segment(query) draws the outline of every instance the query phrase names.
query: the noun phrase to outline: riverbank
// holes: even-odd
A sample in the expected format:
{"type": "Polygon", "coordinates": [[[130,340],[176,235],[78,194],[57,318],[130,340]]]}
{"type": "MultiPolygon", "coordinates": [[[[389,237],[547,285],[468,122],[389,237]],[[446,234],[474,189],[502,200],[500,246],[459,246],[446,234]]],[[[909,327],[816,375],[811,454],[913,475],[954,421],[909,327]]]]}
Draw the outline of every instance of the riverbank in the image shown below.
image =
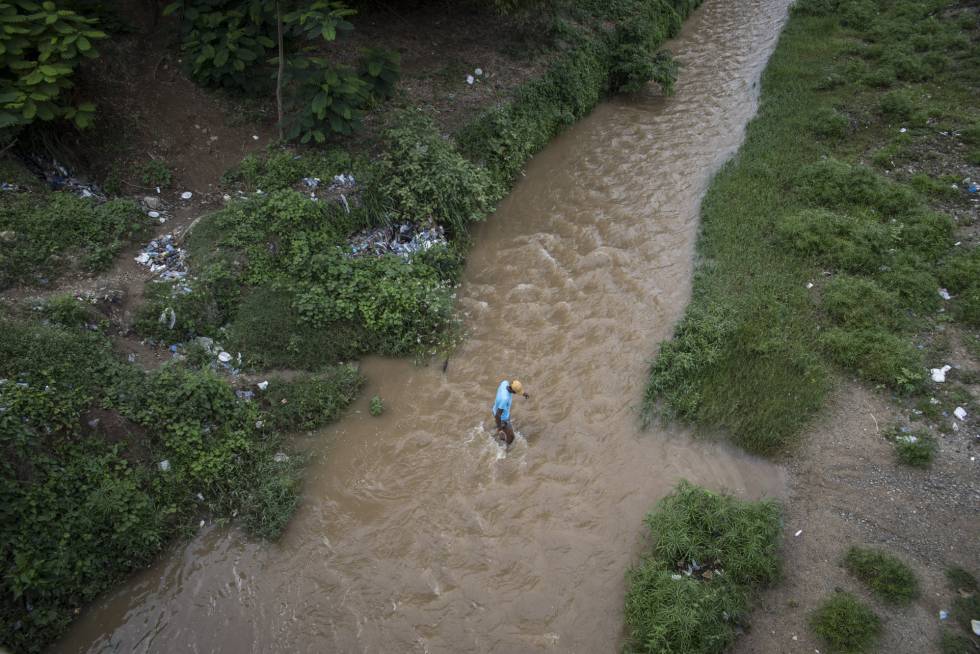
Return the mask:
{"type": "Polygon", "coordinates": [[[760,109],[737,156],[715,178],[704,202],[692,301],[672,340],[664,344],[652,369],[645,406],[649,421],[661,416],[689,421],[704,433],[724,433],[745,449],[784,458],[793,473],[783,532],[786,579],[767,594],[737,652],[764,652],[828,646],[813,634],[809,621],[820,602],[840,588],[856,593],[882,617],[881,650],[901,652],[936,651],[941,638],[969,649],[969,633],[937,617],[957,599],[944,574],[949,567],[972,567],[976,560],[976,457],[980,350],[976,309],[980,280],[976,181],[980,173],[977,55],[977,8],[959,3],[799,2],[763,77],[760,109]],[[898,607],[876,598],[841,567],[843,556],[849,545],[874,544],[910,563],[923,587],[919,600],[898,607]]]}
{"type": "MultiPolygon", "coordinates": [[[[484,94],[488,110],[463,124],[449,140],[429,114],[412,106],[384,106],[372,139],[296,155],[276,150],[248,157],[218,184],[213,162],[268,140],[268,129],[251,133],[246,125],[186,124],[187,107],[170,104],[172,93],[156,108],[151,90],[142,114],[164,111],[159,126],[124,118],[138,111],[112,109],[117,131],[162,144],[187,166],[154,158],[136,167],[131,147],[115,153],[103,180],[117,189],[133,184],[141,193],[104,219],[114,231],[85,230],[85,212],[62,211],[62,221],[81,228],[45,230],[45,252],[32,252],[38,226],[18,204],[23,201],[47,215],[69,193],[25,186],[4,197],[4,284],[25,283],[42,286],[40,294],[19,286],[8,291],[3,327],[19,336],[6,342],[3,362],[5,413],[4,526],[3,644],[33,652],[55,637],[89,600],[153,557],[169,542],[209,522],[238,522],[254,534],[275,538],[297,504],[302,453],[289,450],[282,435],[297,428],[311,429],[337,417],[361,383],[358,374],[341,363],[372,352],[429,358],[452,338],[454,289],[468,244],[468,232],[507,191],[528,158],[612,91],[635,88],[655,74],[667,86],[672,72],[647,66],[661,43],[676,32],[694,2],[620,2],[610,11],[589,5],[554,20],[546,65],[498,95],[484,94]],[[356,232],[394,225],[399,247],[427,230],[416,251],[352,256],[349,239],[356,232]],[[107,251],[92,267],[81,255],[97,244],[107,251]],[[135,246],[149,231],[159,237],[139,251],[135,246]],[[166,129],[178,130],[187,144],[173,143],[166,129]],[[85,273],[110,268],[94,278],[85,273]],[[120,547],[103,546],[112,537],[120,547]]],[[[223,120],[219,106],[188,85],[165,52],[145,73],[186,90],[190,101],[206,105],[210,119],[223,120]]],[[[496,88],[495,82],[475,70],[455,83],[496,88]]],[[[113,82],[111,89],[129,99],[134,87],[113,82]]],[[[99,206],[92,198],[72,198],[76,204],[99,206]]],[[[97,133],[116,143],[105,125],[97,133]]]]}

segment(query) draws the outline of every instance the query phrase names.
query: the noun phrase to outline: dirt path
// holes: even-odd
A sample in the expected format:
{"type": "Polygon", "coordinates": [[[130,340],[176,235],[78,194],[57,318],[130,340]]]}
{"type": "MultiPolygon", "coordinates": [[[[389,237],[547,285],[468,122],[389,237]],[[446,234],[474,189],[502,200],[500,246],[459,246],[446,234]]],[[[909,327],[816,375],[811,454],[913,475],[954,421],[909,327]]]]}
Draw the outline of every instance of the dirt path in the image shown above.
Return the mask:
{"type": "Polygon", "coordinates": [[[940,609],[950,610],[951,593],[947,588],[943,570],[952,564],[974,570],[980,554],[977,524],[980,507],[975,438],[965,427],[939,439],[939,449],[931,469],[921,470],[896,464],[892,445],[880,434],[882,429],[903,419],[902,411],[895,403],[851,381],[837,389],[821,419],[805,436],[800,451],[788,459],[790,478],[784,529],[784,581],[764,594],[759,607],[751,617],[751,631],[736,642],[735,654],[818,651],[824,647],[807,628],[807,618],[821,600],[838,588],[853,592],[869,601],[885,624],[879,652],[915,654],[938,651],[940,609]],[[850,545],[876,546],[898,555],[912,566],[922,582],[921,597],[908,607],[896,608],[881,604],[845,571],[840,562],[850,545]]]}

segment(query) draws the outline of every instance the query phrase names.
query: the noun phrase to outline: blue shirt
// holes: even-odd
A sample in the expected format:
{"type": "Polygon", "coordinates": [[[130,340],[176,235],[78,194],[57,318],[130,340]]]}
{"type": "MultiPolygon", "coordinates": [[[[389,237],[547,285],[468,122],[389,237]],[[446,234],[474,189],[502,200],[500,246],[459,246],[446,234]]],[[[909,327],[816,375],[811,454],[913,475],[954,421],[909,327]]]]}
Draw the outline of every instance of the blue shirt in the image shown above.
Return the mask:
{"type": "Polygon", "coordinates": [[[509,381],[505,380],[499,384],[494,404],[492,408],[493,415],[496,416],[498,409],[502,409],[501,420],[508,421],[512,400],[512,394],[508,391],[509,381]]]}

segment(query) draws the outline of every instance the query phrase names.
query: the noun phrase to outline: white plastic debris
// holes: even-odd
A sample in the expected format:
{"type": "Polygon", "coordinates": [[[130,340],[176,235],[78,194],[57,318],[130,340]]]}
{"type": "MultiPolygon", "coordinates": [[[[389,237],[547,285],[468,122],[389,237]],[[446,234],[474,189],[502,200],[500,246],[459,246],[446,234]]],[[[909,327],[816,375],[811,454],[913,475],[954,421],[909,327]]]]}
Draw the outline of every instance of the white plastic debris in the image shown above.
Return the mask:
{"type": "Polygon", "coordinates": [[[475,78],[471,75],[467,75],[466,79],[466,83],[469,85],[473,85],[475,81],[475,78]]]}
{"type": "Polygon", "coordinates": [[[257,141],[259,140],[259,136],[258,135],[254,135],[252,136],[253,140],[257,141]]]}
{"type": "Polygon", "coordinates": [[[800,530],[796,531],[794,535],[794,537],[799,537],[803,532],[803,530],[801,528],[800,530]]]}
{"type": "Polygon", "coordinates": [[[940,296],[943,300],[949,300],[951,299],[951,295],[949,294],[948,290],[944,288],[939,288],[938,292],[940,296]]]}
{"type": "Polygon", "coordinates": [[[350,238],[351,256],[397,254],[407,258],[417,252],[424,251],[438,244],[446,244],[446,239],[444,229],[438,225],[426,227],[409,223],[387,226],[362,231],[350,238]]]}
{"type": "Polygon", "coordinates": [[[196,494],[196,498],[200,501],[204,501],[205,499],[202,493],[201,494],[200,492],[196,494]]]}
{"type": "Polygon", "coordinates": [[[975,635],[980,636],[980,620],[971,619],[971,626],[972,630],[975,635]]]}
{"type": "Polygon", "coordinates": [[[171,466],[169,460],[165,459],[158,463],[158,467],[161,471],[166,472],[170,470],[171,466]]]}
{"type": "Polygon", "coordinates": [[[960,420],[965,421],[967,414],[966,410],[962,407],[959,406],[954,409],[954,416],[960,420]]]}
{"type": "Polygon", "coordinates": [[[205,521],[201,519],[199,527],[202,528],[205,526],[205,521]]]}
{"type": "Polygon", "coordinates": [[[262,381],[257,384],[257,386],[259,390],[264,391],[268,388],[270,382],[266,381],[262,381]]]}
{"type": "Polygon", "coordinates": [[[682,578],[683,577],[679,574],[672,574],[671,577],[672,580],[681,580],[682,578]]]}
{"type": "Polygon", "coordinates": [[[474,72],[476,76],[481,76],[483,75],[483,71],[482,68],[476,68],[474,72]]]}
{"type": "Polygon", "coordinates": [[[905,133],[909,130],[907,128],[903,127],[899,129],[900,133],[905,133]]]}
{"type": "Polygon", "coordinates": [[[193,193],[189,191],[186,191],[180,194],[182,195],[180,196],[182,200],[189,200],[193,197],[193,193]]]}
{"type": "Polygon", "coordinates": [[[168,329],[173,330],[176,322],[176,316],[175,312],[172,308],[168,307],[161,313],[158,319],[159,323],[166,325],[168,329]]]}
{"type": "Polygon", "coordinates": [[[285,462],[289,460],[289,456],[285,453],[280,451],[275,454],[273,458],[276,463],[281,463],[285,462]]]}
{"type": "Polygon", "coordinates": [[[947,372],[953,368],[949,365],[945,365],[941,368],[934,368],[930,370],[931,378],[934,382],[941,383],[945,382],[945,377],[947,372]]]}
{"type": "Polygon", "coordinates": [[[812,282],[808,282],[806,285],[806,289],[812,289],[814,285],[812,282]]]}
{"type": "Polygon", "coordinates": [[[232,355],[225,351],[221,351],[218,355],[218,359],[223,363],[227,363],[231,361],[232,355]]]}
{"type": "Polygon", "coordinates": [[[948,619],[949,615],[947,611],[945,610],[940,610],[939,613],[939,619],[942,621],[948,619]]]}
{"type": "Polygon", "coordinates": [[[151,218],[156,219],[160,218],[161,215],[160,212],[154,210],[150,210],[147,215],[151,218]]]}

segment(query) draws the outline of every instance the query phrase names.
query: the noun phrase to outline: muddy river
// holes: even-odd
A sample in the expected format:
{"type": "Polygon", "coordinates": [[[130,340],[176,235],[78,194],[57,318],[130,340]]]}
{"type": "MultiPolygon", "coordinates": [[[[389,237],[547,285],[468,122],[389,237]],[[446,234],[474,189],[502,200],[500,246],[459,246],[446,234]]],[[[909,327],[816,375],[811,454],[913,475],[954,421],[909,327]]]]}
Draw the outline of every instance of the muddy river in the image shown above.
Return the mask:
{"type": "Polygon", "coordinates": [[[788,0],[707,0],[670,46],[682,64],[675,97],[649,93],[605,103],[534,158],[514,191],[478,231],[458,299],[469,335],[443,370],[441,365],[418,367],[407,361],[369,360],[362,365],[371,383],[348,417],[308,441],[314,453],[301,507],[280,543],[251,543],[235,530],[208,528],[90,607],[54,652],[95,652],[616,652],[621,641],[624,571],[644,551],[643,515],[681,478],[750,498],[782,495],[786,477],[780,468],[720,444],[695,441],[678,428],[639,430],[637,413],[650,358],[675,325],[689,297],[699,203],[711,176],[739,145],[745,125],[757,108],[758,80],[786,15],[788,0]],[[514,400],[513,414],[519,437],[506,455],[492,440],[490,407],[499,380],[521,378],[532,397],[514,400]],[[367,399],[378,392],[388,408],[380,419],[367,414],[367,399]]]}

